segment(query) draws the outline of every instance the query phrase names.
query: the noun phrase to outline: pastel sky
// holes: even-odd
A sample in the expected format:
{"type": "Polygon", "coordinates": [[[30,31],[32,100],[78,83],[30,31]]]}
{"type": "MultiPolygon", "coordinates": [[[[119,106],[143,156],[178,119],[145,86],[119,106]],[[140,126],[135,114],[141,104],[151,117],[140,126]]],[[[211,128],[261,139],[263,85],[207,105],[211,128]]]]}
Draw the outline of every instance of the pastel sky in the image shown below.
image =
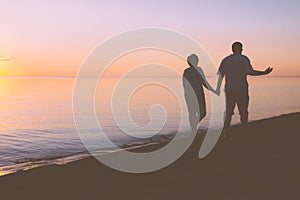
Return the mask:
{"type": "Polygon", "coordinates": [[[109,37],[124,31],[144,27],[161,27],[176,30],[194,39],[206,49],[217,66],[222,58],[231,53],[230,46],[232,42],[238,40],[244,43],[244,52],[252,61],[254,67],[261,70],[272,65],[275,69],[273,75],[281,76],[296,75],[300,76],[300,11],[300,1],[294,0],[279,1],[275,0],[230,0],[210,1],[192,0],[179,1],[173,0],[153,0],[149,1],[133,0],[48,0],[40,1],[26,0],[22,1],[14,0],[2,0],[0,5],[0,75],[4,76],[33,75],[76,75],[81,64],[92,49],[109,37]]]}

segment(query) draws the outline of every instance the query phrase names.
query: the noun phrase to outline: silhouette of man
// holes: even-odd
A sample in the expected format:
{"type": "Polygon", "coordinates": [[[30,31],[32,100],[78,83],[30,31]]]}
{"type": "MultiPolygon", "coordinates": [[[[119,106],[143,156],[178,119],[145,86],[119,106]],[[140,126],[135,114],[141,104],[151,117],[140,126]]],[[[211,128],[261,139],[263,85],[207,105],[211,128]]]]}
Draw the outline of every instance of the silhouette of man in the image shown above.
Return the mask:
{"type": "Polygon", "coordinates": [[[185,98],[188,109],[189,115],[189,120],[191,128],[193,132],[197,131],[197,126],[202,119],[206,116],[206,106],[205,97],[204,93],[203,86],[209,90],[215,92],[216,92],[207,81],[204,74],[203,70],[199,67],[197,66],[199,61],[199,59],[197,55],[193,54],[187,58],[187,60],[189,67],[185,69],[183,76],[183,85],[185,94],[185,98]]]}
{"type": "Polygon", "coordinates": [[[234,42],[232,45],[232,49],[233,53],[222,60],[218,71],[219,77],[217,88],[216,90],[219,95],[222,82],[224,75],[225,77],[225,85],[226,103],[226,107],[224,123],[224,130],[230,126],[231,120],[236,103],[237,104],[240,116],[241,123],[244,125],[248,123],[248,109],[249,101],[248,88],[247,75],[256,76],[265,75],[270,73],[274,69],[269,67],[264,71],[260,71],[254,70],[252,66],[248,57],[244,55],[242,55],[243,47],[242,43],[238,42],[234,42]]]}

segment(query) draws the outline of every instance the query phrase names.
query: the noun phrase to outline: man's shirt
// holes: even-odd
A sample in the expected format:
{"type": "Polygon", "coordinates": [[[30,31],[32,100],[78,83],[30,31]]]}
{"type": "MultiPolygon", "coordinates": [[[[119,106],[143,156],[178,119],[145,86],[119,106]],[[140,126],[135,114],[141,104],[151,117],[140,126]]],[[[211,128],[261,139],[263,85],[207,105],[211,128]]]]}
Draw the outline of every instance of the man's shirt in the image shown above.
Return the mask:
{"type": "Polygon", "coordinates": [[[225,76],[225,91],[228,92],[248,92],[248,88],[247,75],[251,72],[253,71],[250,61],[247,56],[246,56],[239,54],[232,54],[223,59],[219,68],[219,72],[221,76],[225,76]]]}

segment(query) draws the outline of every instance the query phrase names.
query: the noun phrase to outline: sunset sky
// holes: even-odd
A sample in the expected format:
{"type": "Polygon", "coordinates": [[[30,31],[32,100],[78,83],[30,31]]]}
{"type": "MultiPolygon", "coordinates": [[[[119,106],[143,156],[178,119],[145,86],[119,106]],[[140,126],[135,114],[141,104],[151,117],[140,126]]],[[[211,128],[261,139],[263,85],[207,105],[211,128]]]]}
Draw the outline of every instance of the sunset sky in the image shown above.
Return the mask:
{"type": "Polygon", "coordinates": [[[290,0],[285,1],[269,0],[214,1],[188,0],[184,1],[166,0],[162,1],[114,0],[85,0],[39,1],[28,0],[20,1],[14,0],[6,1],[2,0],[0,8],[1,25],[0,30],[0,76],[53,76],[76,75],[81,64],[92,49],[108,38],[121,32],[143,27],[158,27],[176,30],[194,39],[207,50],[217,66],[222,58],[231,53],[230,46],[232,42],[238,40],[244,43],[244,52],[252,61],[254,67],[261,70],[269,66],[275,67],[273,76],[300,76],[300,11],[300,1],[290,0]]]}

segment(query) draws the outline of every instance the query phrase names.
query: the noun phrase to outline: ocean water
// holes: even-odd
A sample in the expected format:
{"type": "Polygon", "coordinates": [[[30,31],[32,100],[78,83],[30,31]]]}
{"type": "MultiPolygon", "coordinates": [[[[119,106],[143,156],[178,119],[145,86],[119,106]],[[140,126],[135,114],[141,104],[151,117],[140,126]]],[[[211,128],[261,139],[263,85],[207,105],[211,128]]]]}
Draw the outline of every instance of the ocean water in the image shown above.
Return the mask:
{"type": "MultiPolygon", "coordinates": [[[[0,78],[0,175],[31,168],[55,163],[62,164],[85,157],[89,155],[78,134],[74,123],[72,105],[74,78],[0,78]]],[[[120,146],[139,146],[171,139],[178,130],[184,134],[189,132],[188,116],[184,102],[181,79],[172,77],[158,78],[126,78],[121,80],[117,78],[103,78],[95,90],[95,106],[95,113],[103,132],[116,144],[120,146]],[[151,83],[145,85],[145,82],[151,83]]],[[[283,114],[300,111],[300,77],[249,77],[250,91],[249,121],[276,116],[283,114]]],[[[205,129],[210,125],[214,127],[222,127],[222,123],[210,124],[211,117],[223,118],[224,109],[223,100],[224,96],[219,97],[218,105],[214,105],[214,114],[209,110],[213,107],[210,102],[214,96],[206,91],[206,96],[208,111],[208,116],[200,123],[200,128],[205,129]]],[[[95,151],[104,152],[113,151],[114,147],[104,142],[95,129],[91,127],[82,134],[86,142],[90,144],[95,151]]],[[[238,111],[234,113],[233,123],[239,123],[238,111]]],[[[82,113],[82,117],[88,119],[93,116],[88,113],[82,113]]],[[[215,83],[217,78],[209,78],[210,83],[215,83]]],[[[86,110],[83,103],[81,110],[86,110]]]]}

